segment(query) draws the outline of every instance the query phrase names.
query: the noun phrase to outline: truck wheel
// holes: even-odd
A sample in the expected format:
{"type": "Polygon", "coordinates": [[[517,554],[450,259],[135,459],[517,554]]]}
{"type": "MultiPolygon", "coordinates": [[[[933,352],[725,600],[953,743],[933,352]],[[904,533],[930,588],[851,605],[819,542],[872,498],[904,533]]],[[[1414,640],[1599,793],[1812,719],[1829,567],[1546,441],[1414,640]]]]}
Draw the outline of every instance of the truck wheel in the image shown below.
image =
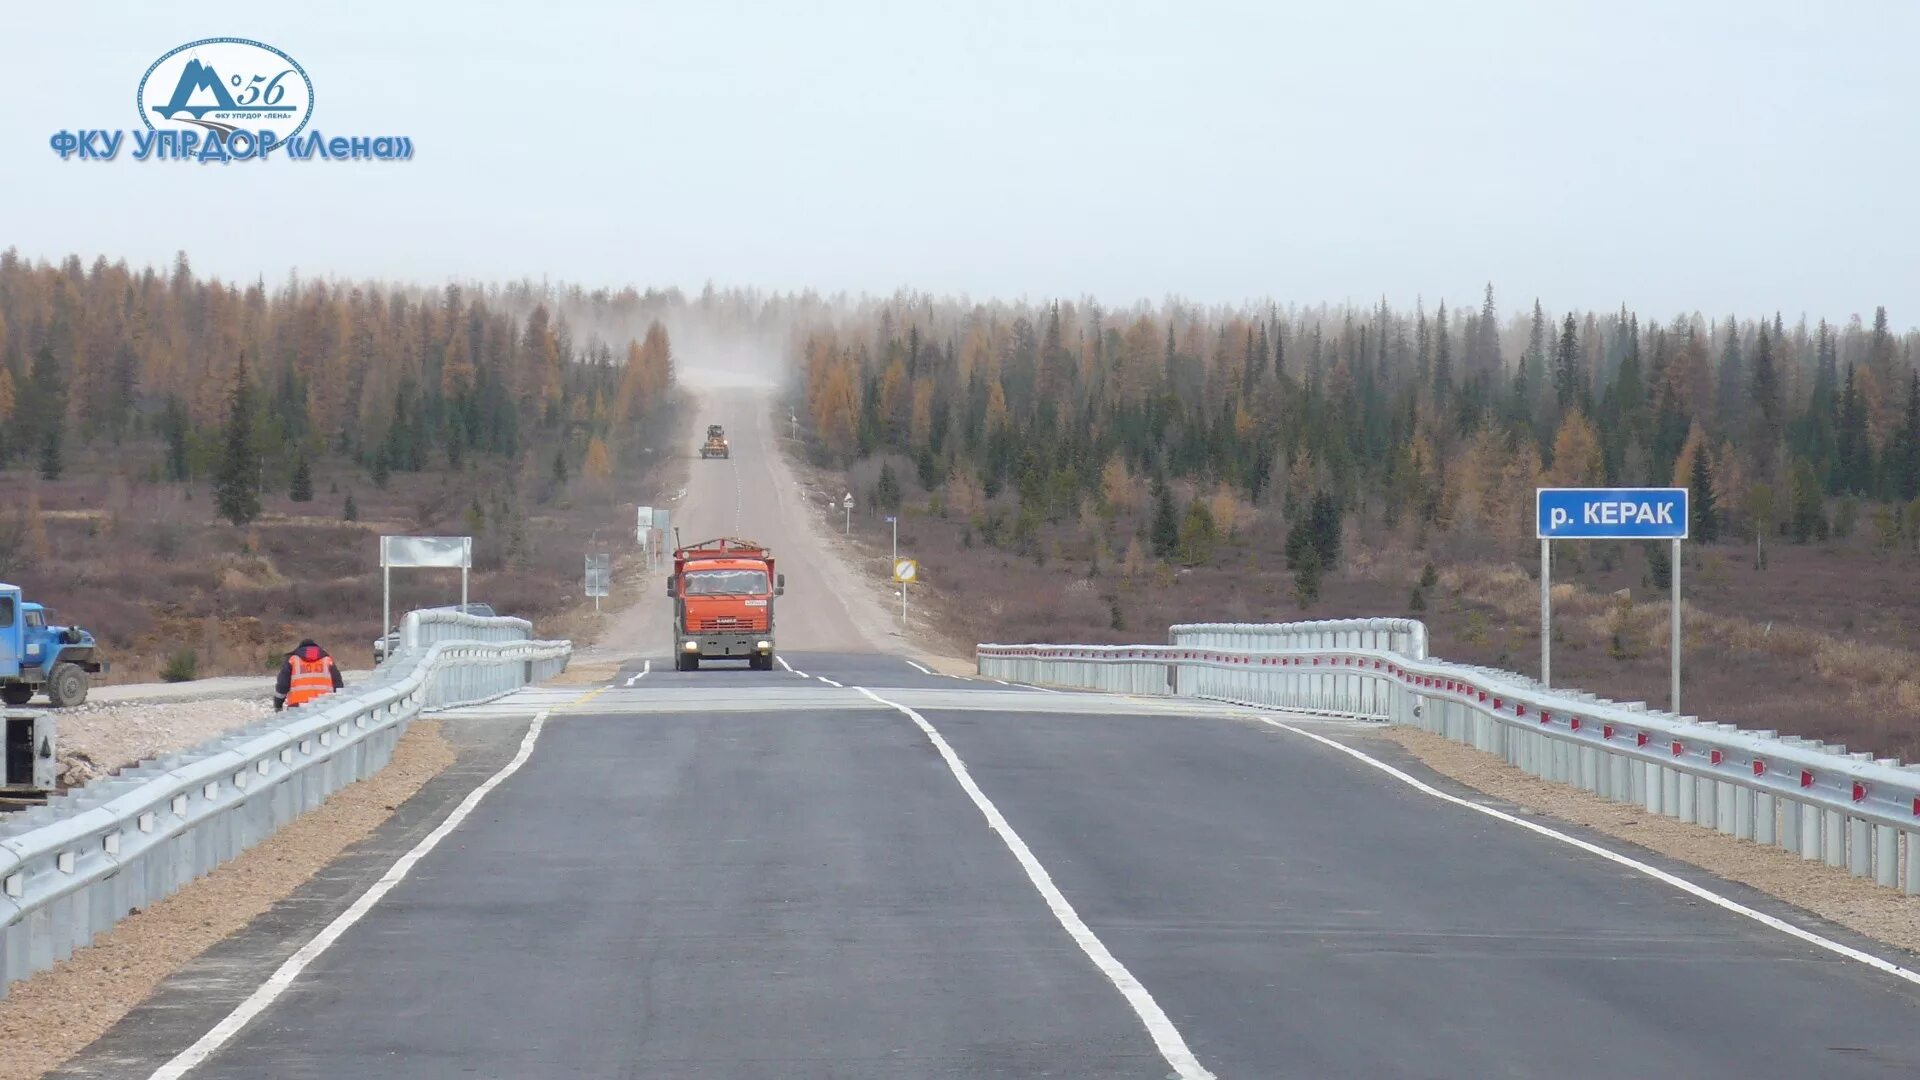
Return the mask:
{"type": "Polygon", "coordinates": [[[764,671],[773,669],[773,659],[771,655],[764,655],[754,656],[750,658],[750,667],[755,670],[760,670],[764,671]]]}
{"type": "Polygon", "coordinates": [[[88,676],[85,670],[72,663],[63,662],[55,665],[50,674],[45,688],[50,704],[57,708],[76,706],[84,702],[88,691],[88,676]]]}
{"type": "Polygon", "coordinates": [[[8,683],[0,687],[0,700],[10,706],[22,706],[29,702],[34,692],[34,687],[29,684],[21,683],[8,683]]]}
{"type": "Polygon", "coordinates": [[[699,665],[699,658],[697,654],[691,655],[681,652],[676,658],[676,670],[681,672],[696,671],[699,665]]]}

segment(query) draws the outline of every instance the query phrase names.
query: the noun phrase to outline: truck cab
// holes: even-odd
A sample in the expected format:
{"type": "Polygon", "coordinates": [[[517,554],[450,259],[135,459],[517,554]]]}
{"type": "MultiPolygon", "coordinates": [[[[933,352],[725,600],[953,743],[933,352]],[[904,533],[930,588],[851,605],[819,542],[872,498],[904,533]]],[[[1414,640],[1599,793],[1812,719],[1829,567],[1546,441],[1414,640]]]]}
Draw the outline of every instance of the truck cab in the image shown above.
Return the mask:
{"type": "Polygon", "coordinates": [[[701,457],[706,458],[718,458],[725,459],[730,457],[730,446],[724,435],[723,426],[718,424],[710,424],[707,430],[707,438],[701,449],[701,457]]]}
{"type": "Polygon", "coordinates": [[[667,582],[667,594],[674,599],[673,619],[676,670],[696,671],[703,660],[742,659],[754,670],[770,670],[774,662],[774,598],[784,593],[784,575],[776,573],[774,556],[767,548],[751,541],[726,538],[700,542],[674,551],[674,570],[667,582]]]}
{"type": "Polygon", "coordinates": [[[54,625],[50,613],[41,604],[25,601],[20,587],[0,582],[0,700],[9,705],[25,705],[36,692],[44,692],[53,707],[67,707],[84,702],[93,675],[108,671],[108,664],[98,658],[94,637],[83,628],[54,625]]]}

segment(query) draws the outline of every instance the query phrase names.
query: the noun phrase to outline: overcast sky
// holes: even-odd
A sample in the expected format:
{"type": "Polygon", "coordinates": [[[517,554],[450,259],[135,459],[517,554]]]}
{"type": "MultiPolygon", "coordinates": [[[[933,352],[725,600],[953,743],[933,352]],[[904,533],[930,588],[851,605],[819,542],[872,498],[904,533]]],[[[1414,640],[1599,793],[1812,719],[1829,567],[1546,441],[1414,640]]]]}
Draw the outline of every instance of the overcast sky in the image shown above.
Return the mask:
{"type": "Polygon", "coordinates": [[[1898,327],[1920,322],[1920,157],[1913,128],[1920,99],[1920,4],[1890,3],[1662,2],[1180,2],[518,2],[452,2],[252,4],[232,8],[103,2],[8,4],[0,117],[0,242],[39,258],[74,252],[164,264],[182,247],[204,272],[279,280],[289,270],[432,281],[550,276],[595,285],[731,284],[887,293],[900,286],[985,297],[1325,301],[1473,301],[1489,279],[1509,313],[1540,295],[1550,308],[1629,305],[1661,317],[1684,311],[1845,315],[1887,303],[1898,327]],[[328,135],[411,135],[418,151],[411,163],[275,162],[243,165],[60,161],[47,140],[59,128],[140,128],[133,93],[146,66],[175,45],[215,35],[263,39],[303,64],[316,88],[314,128],[328,135]]]}

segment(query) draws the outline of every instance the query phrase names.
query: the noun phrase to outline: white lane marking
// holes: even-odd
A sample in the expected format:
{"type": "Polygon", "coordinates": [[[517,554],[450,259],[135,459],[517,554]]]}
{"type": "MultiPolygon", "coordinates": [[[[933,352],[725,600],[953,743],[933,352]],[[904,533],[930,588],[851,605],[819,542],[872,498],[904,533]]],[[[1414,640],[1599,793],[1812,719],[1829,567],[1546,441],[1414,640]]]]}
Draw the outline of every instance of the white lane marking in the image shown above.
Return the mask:
{"type": "Polygon", "coordinates": [[[824,684],[838,688],[843,687],[843,684],[822,676],[820,677],[815,677],[824,684]]]}
{"type": "Polygon", "coordinates": [[[1263,723],[1306,737],[1348,755],[1434,798],[1480,813],[1571,846],[1633,870],[1721,908],[1808,943],[1920,986],[1920,973],[1833,940],[1747,906],[1656,867],[1554,829],[1441,791],[1405,772],[1343,743],[1265,716],[1258,717],[1263,723]]]}
{"type": "Polygon", "coordinates": [[[1010,849],[1063,928],[1102,973],[1112,982],[1131,1006],[1178,1080],[1212,1080],[1214,1075],[1200,1064],[1179,1032],[1146,989],[1087,926],[1022,839],[973,780],[964,762],[931,724],[914,709],[886,699],[863,687],[854,687],[870,699],[903,713],[920,728],[943,758],[953,775],[996,833],[1010,849]]]}
{"type": "Polygon", "coordinates": [[[910,659],[905,659],[906,663],[920,672],[927,675],[936,674],[926,667],[910,659]]]}
{"type": "Polygon", "coordinates": [[[1012,684],[1003,679],[994,678],[993,681],[1003,686],[1011,686],[1012,684]]]}
{"type": "Polygon", "coordinates": [[[1046,687],[1030,684],[1013,684],[1025,688],[1051,694],[1058,694],[1063,692],[1061,691],[1046,687]]]}
{"type": "Polygon", "coordinates": [[[625,686],[630,687],[646,675],[650,673],[651,661],[647,659],[644,663],[642,671],[636,674],[626,681],[625,686]]]}
{"type": "Polygon", "coordinates": [[[802,678],[811,678],[813,677],[794,668],[786,661],[784,657],[776,656],[777,660],[782,667],[789,672],[797,675],[802,678]]]}
{"type": "Polygon", "coordinates": [[[416,864],[458,826],[492,790],[520,769],[530,756],[550,713],[543,711],[535,715],[514,758],[474,790],[455,809],[444,822],[392,865],[387,872],[353,903],[277,969],[265,982],[196,1042],[154,1071],[148,1080],[178,1080],[208,1058],[276,1000],[304,970],[409,874],[416,864]]]}

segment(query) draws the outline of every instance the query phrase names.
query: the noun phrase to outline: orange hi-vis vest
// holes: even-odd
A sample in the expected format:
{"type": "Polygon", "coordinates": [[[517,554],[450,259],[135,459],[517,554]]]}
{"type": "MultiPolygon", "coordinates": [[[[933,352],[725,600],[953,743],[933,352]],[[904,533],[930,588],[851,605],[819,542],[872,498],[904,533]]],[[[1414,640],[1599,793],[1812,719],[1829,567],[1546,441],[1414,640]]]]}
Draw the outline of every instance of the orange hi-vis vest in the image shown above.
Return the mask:
{"type": "Polygon", "coordinates": [[[297,654],[290,657],[291,673],[285,705],[297,706],[334,691],[332,676],[334,662],[330,656],[324,655],[313,661],[307,661],[297,654]]]}

